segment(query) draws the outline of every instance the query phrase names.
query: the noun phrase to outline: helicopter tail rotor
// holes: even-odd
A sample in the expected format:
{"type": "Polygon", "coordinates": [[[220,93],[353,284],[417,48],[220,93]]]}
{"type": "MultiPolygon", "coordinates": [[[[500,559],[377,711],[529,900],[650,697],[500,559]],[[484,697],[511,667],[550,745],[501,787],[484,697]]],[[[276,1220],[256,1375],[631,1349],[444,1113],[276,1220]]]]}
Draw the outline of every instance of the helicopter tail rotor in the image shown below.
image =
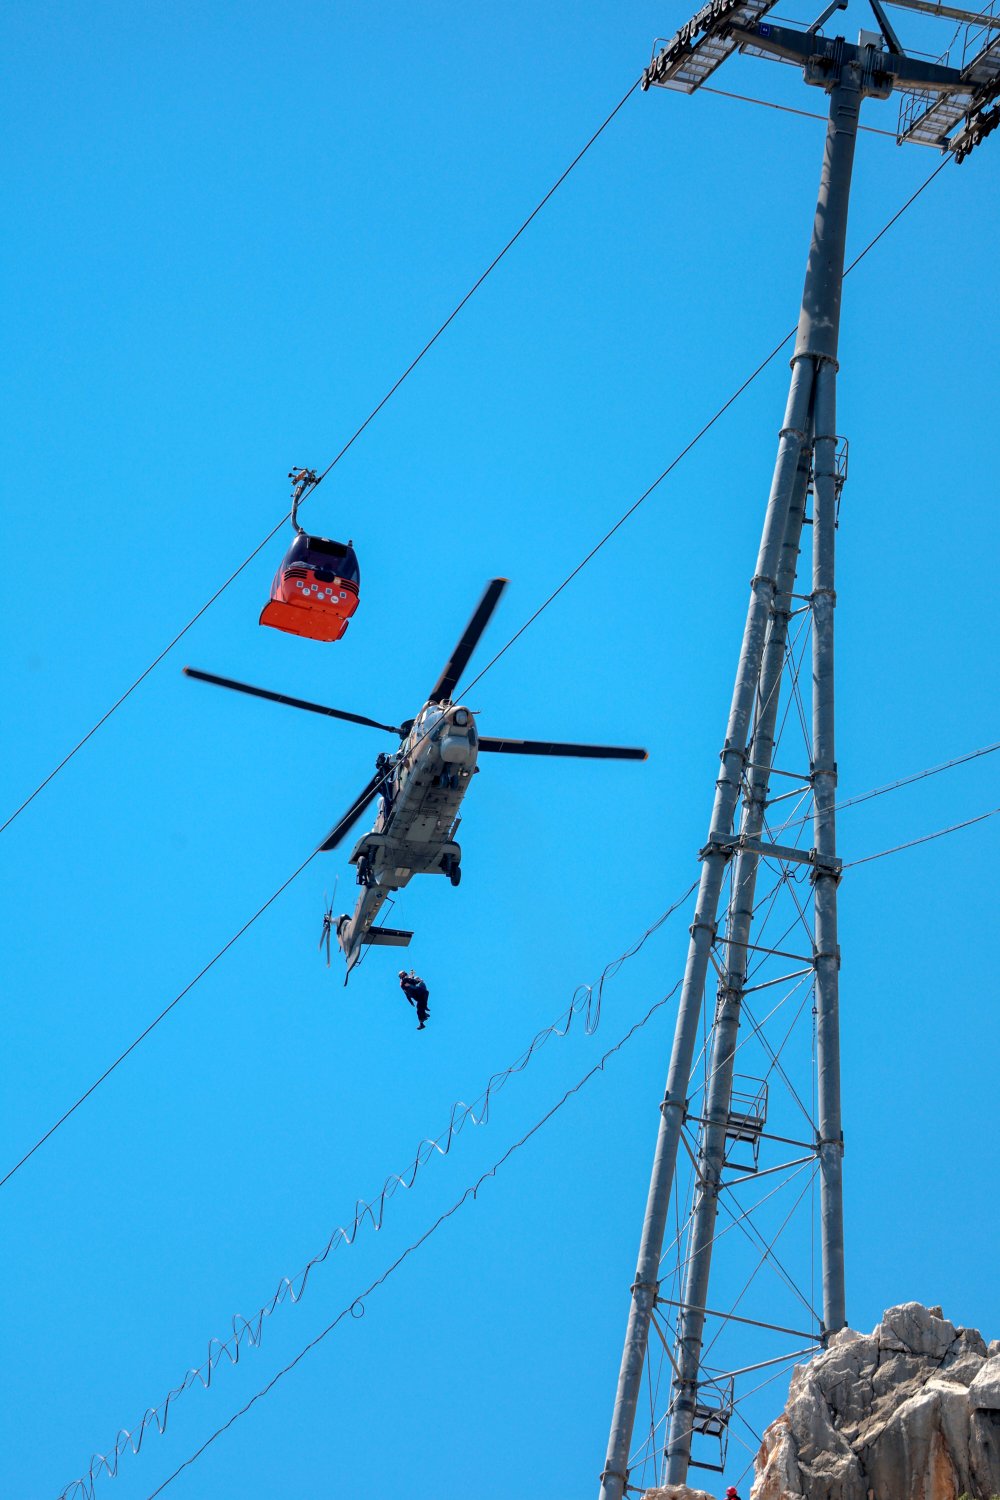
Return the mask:
{"type": "Polygon", "coordinates": [[[319,942],[319,949],[321,953],[325,945],[326,953],[326,966],[331,967],[331,957],[332,935],[335,925],[335,920],[333,916],[333,909],[336,898],[337,885],[339,881],[339,877],[335,884],[333,896],[329,899],[324,891],[324,908],[323,925],[319,942]]]}

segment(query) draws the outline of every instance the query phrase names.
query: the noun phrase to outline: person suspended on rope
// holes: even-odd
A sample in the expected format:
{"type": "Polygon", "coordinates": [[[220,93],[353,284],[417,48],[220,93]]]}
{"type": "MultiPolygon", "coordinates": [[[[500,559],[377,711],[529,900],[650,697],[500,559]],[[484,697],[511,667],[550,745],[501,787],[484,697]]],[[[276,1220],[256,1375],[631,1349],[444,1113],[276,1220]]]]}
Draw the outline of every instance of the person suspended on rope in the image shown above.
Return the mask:
{"type": "Polygon", "coordinates": [[[726,1491],[726,1500],[740,1500],[737,1490],[734,1486],[729,1486],[726,1491]]]}
{"type": "Polygon", "coordinates": [[[423,980],[412,971],[399,971],[399,977],[400,985],[409,1003],[416,1008],[418,1024],[418,1029],[424,1029],[429,1013],[428,1003],[429,995],[428,988],[423,980]]]}

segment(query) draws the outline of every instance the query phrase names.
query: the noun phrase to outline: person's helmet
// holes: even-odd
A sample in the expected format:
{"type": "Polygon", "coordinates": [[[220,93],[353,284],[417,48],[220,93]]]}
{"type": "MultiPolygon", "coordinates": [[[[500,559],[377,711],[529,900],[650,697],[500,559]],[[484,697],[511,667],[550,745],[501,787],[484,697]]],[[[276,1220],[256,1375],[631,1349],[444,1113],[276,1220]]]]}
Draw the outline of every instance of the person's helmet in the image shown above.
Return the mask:
{"type": "Polygon", "coordinates": [[[733,1486],[729,1486],[726,1491],[726,1500],[739,1500],[737,1489],[733,1486]]]}
{"type": "Polygon", "coordinates": [[[406,977],[406,971],[400,970],[397,976],[402,979],[406,977]]]}

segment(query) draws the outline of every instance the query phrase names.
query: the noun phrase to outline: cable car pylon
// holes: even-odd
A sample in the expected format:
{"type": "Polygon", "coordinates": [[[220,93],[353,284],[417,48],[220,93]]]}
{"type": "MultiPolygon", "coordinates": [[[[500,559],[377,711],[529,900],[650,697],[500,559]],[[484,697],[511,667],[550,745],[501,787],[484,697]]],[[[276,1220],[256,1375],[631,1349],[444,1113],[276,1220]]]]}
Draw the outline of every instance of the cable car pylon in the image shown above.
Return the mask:
{"type": "Polygon", "coordinates": [[[836,0],[806,32],[764,21],[775,0],[710,0],[653,59],[642,81],[691,93],[737,48],[803,66],[805,81],[829,93],[829,117],[785,412],[751,591],[701,871],[657,1140],[601,1490],[601,1500],[621,1500],[627,1489],[636,1411],[652,1321],[670,1359],[670,1395],[661,1439],[662,1483],[685,1483],[697,1431],[723,1437],[733,1409],[735,1377],[776,1360],[721,1373],[704,1366],[705,1327],[717,1218],[732,1142],[753,1142],[753,1173],[761,1138],[797,1144],[766,1132],[766,1105],[733,1095],[750,955],[782,953],[781,944],[753,943],[757,879],[762,862],[809,877],[812,926],[800,906],[798,930],[808,933],[808,952],[800,956],[814,993],[814,1105],[812,1139],[801,1143],[820,1184],[821,1314],[806,1331],[741,1317],[734,1322],[810,1339],[820,1348],[846,1321],[839,1018],[838,883],[834,685],[835,535],[845,464],[836,422],[837,357],[849,198],[861,100],[905,93],[898,138],[961,152],[971,137],[982,138],[974,110],[988,110],[1000,71],[1000,37],[986,27],[972,61],[960,70],[906,56],[877,0],[870,0],[880,31],[861,33],[857,44],[821,35],[821,27],[846,1],[836,0]],[[812,849],[769,842],[766,812],[777,799],[770,795],[782,686],[791,696],[789,622],[802,600],[809,617],[812,686],[811,725],[802,722],[810,758],[801,782],[811,801],[812,849]],[[660,1287],[664,1240],[682,1142],[692,1156],[694,1188],[678,1297],[669,1298],[660,1287]],[[710,963],[719,975],[700,1107],[691,1109],[692,1074],[710,963]],[[800,546],[805,522],[811,524],[812,562],[809,593],[795,592],[800,546]],[[677,1309],[672,1353],[656,1318],[677,1309]],[[719,934],[719,907],[728,878],[730,893],[719,934]],[[696,1153],[683,1132],[697,1125],[696,1153]]]}

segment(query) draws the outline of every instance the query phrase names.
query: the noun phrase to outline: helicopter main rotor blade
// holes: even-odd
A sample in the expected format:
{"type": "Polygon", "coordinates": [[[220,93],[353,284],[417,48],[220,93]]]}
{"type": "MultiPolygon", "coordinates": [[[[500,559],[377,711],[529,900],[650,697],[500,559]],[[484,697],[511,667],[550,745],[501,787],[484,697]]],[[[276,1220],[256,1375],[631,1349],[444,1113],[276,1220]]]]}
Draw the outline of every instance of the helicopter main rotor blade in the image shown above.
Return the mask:
{"type": "Polygon", "coordinates": [[[431,692],[428,701],[434,703],[449,701],[492,615],[507,584],[508,579],[498,578],[490,581],[443,672],[431,692]]]}
{"type": "Polygon", "coordinates": [[[337,846],[362,816],[387,778],[387,772],[383,769],[378,769],[349,810],[331,830],[324,841],[318,847],[317,852],[329,852],[337,846]]]}
{"type": "Polygon", "coordinates": [[[182,669],[185,675],[200,681],[241,692],[251,696],[353,723],[385,731],[402,737],[402,730],[397,726],[391,726],[369,718],[264,689],[186,666],[182,669]]]}
{"type": "Polygon", "coordinates": [[[648,760],[648,753],[645,749],[636,747],[618,747],[603,745],[565,743],[546,741],[533,741],[481,736],[478,740],[478,748],[482,751],[515,754],[643,761],[648,760]]]}

